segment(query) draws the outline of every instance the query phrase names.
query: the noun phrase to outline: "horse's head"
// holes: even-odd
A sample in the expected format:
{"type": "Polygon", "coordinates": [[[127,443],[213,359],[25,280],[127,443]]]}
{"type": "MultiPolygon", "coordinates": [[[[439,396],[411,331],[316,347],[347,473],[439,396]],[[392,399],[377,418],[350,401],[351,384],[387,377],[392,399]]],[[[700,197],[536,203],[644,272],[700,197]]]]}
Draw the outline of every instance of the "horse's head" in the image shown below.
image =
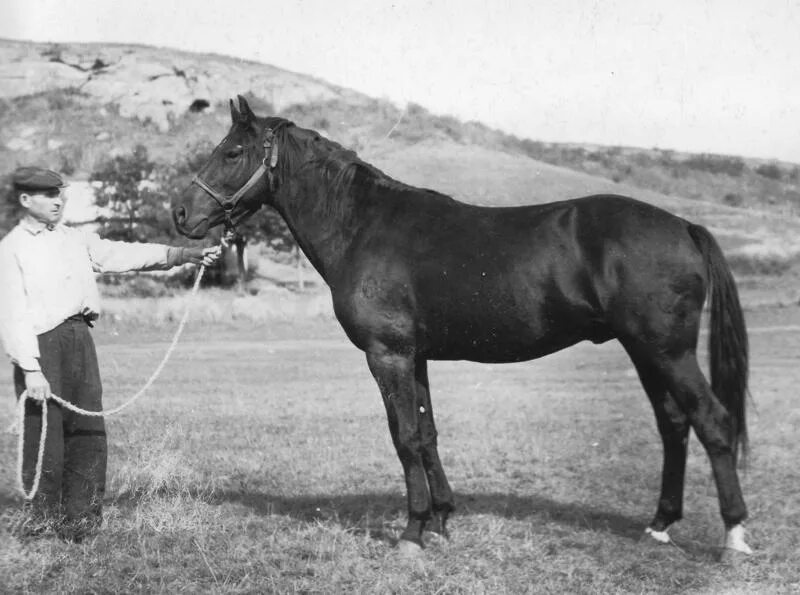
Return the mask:
{"type": "Polygon", "coordinates": [[[274,141],[274,131],[268,124],[268,119],[256,117],[243,97],[238,96],[238,108],[231,99],[230,104],[232,123],[227,135],[213,151],[208,161],[200,170],[178,200],[178,205],[173,210],[173,217],[177,230],[185,236],[198,239],[204,238],[210,229],[223,223],[230,227],[252,215],[263,205],[270,202],[274,188],[273,174],[277,163],[279,149],[274,141]]]}

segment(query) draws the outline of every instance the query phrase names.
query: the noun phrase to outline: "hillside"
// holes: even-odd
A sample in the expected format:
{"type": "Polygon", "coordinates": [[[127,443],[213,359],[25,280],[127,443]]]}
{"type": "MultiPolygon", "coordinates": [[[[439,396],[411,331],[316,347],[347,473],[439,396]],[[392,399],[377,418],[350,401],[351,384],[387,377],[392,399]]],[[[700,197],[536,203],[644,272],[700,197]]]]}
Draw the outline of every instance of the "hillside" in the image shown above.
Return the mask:
{"type": "Polygon", "coordinates": [[[227,99],[238,93],[249,95],[259,112],[284,115],[359,151],[388,136],[395,143],[412,145],[421,141],[444,140],[509,152],[619,182],[668,194],[738,206],[765,207],[788,214],[800,210],[800,165],[772,162],[721,155],[693,155],[664,150],[549,143],[517,138],[472,121],[465,123],[451,117],[434,115],[414,103],[403,108],[327,82],[267,65],[228,57],[141,46],[97,44],[45,44],[0,40],[0,165],[4,169],[33,155],[86,176],[108,153],[125,152],[137,143],[145,144],[158,158],[171,162],[196,143],[216,141],[227,126],[227,99]]]}
{"type": "Polygon", "coordinates": [[[77,44],[41,44],[0,40],[0,171],[9,172],[19,163],[40,162],[62,171],[74,179],[87,179],[109,156],[129,154],[137,144],[145,145],[152,159],[165,165],[175,163],[220,140],[229,125],[228,99],[238,93],[246,95],[256,113],[282,115],[355,149],[361,157],[407,183],[433,188],[471,202],[492,205],[543,202],[603,191],[632,195],[711,227],[729,253],[767,261],[762,270],[786,270],[800,251],[800,225],[793,215],[800,211],[800,167],[794,164],[761,162],[732,156],[680,154],[656,149],[563,145],[520,139],[479,124],[431,114],[413,103],[403,108],[324,81],[255,62],[141,46],[77,44]]]}

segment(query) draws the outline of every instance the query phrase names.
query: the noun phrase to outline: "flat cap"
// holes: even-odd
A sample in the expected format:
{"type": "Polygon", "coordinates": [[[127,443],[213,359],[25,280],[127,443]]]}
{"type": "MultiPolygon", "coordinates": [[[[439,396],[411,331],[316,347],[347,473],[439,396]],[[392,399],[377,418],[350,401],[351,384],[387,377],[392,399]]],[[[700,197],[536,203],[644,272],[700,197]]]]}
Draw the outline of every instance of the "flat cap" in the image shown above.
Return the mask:
{"type": "Polygon", "coordinates": [[[67,186],[60,174],[54,171],[48,169],[32,166],[18,167],[12,174],[12,182],[15,188],[22,190],[49,190],[62,188],[67,186]]]}

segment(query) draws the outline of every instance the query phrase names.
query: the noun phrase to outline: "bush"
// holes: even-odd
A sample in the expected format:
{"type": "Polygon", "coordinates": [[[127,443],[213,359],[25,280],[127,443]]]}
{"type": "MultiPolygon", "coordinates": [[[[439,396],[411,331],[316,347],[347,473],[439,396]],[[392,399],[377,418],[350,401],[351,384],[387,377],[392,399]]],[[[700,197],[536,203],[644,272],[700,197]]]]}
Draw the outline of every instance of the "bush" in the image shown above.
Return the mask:
{"type": "Polygon", "coordinates": [[[723,198],[723,203],[729,206],[736,207],[741,207],[744,203],[744,198],[740,194],[736,193],[727,193],[723,198]]]}
{"type": "Polygon", "coordinates": [[[783,173],[781,168],[776,164],[772,163],[770,164],[764,164],[756,167],[755,172],[760,175],[769,179],[777,180],[781,180],[783,173]]]}
{"type": "Polygon", "coordinates": [[[792,257],[786,254],[766,252],[750,252],[743,251],[730,254],[726,257],[729,265],[735,274],[739,275],[754,276],[781,276],[790,270],[795,263],[798,257],[792,257]]]}
{"type": "Polygon", "coordinates": [[[67,88],[57,89],[45,92],[48,111],[64,111],[77,105],[81,97],[87,97],[87,95],[77,88],[67,88]]]}
{"type": "Polygon", "coordinates": [[[746,166],[741,158],[709,154],[700,154],[698,155],[693,155],[682,162],[688,168],[700,171],[705,171],[714,174],[726,174],[733,177],[741,176],[746,166]]]}

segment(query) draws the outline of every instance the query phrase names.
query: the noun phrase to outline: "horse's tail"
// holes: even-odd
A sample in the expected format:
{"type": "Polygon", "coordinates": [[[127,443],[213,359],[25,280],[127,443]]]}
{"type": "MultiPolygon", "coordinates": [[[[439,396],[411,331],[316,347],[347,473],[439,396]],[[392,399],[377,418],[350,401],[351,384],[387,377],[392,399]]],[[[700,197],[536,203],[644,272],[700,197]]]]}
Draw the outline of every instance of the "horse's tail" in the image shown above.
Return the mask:
{"type": "Polygon", "coordinates": [[[709,343],[709,358],[712,390],[731,415],[735,459],[740,447],[743,456],[747,455],[748,441],[745,411],[747,394],[749,349],[747,332],[737,289],[730,269],[718,243],[707,229],[699,225],[689,224],[688,232],[702,255],[706,264],[709,287],[710,324],[709,343]]]}

